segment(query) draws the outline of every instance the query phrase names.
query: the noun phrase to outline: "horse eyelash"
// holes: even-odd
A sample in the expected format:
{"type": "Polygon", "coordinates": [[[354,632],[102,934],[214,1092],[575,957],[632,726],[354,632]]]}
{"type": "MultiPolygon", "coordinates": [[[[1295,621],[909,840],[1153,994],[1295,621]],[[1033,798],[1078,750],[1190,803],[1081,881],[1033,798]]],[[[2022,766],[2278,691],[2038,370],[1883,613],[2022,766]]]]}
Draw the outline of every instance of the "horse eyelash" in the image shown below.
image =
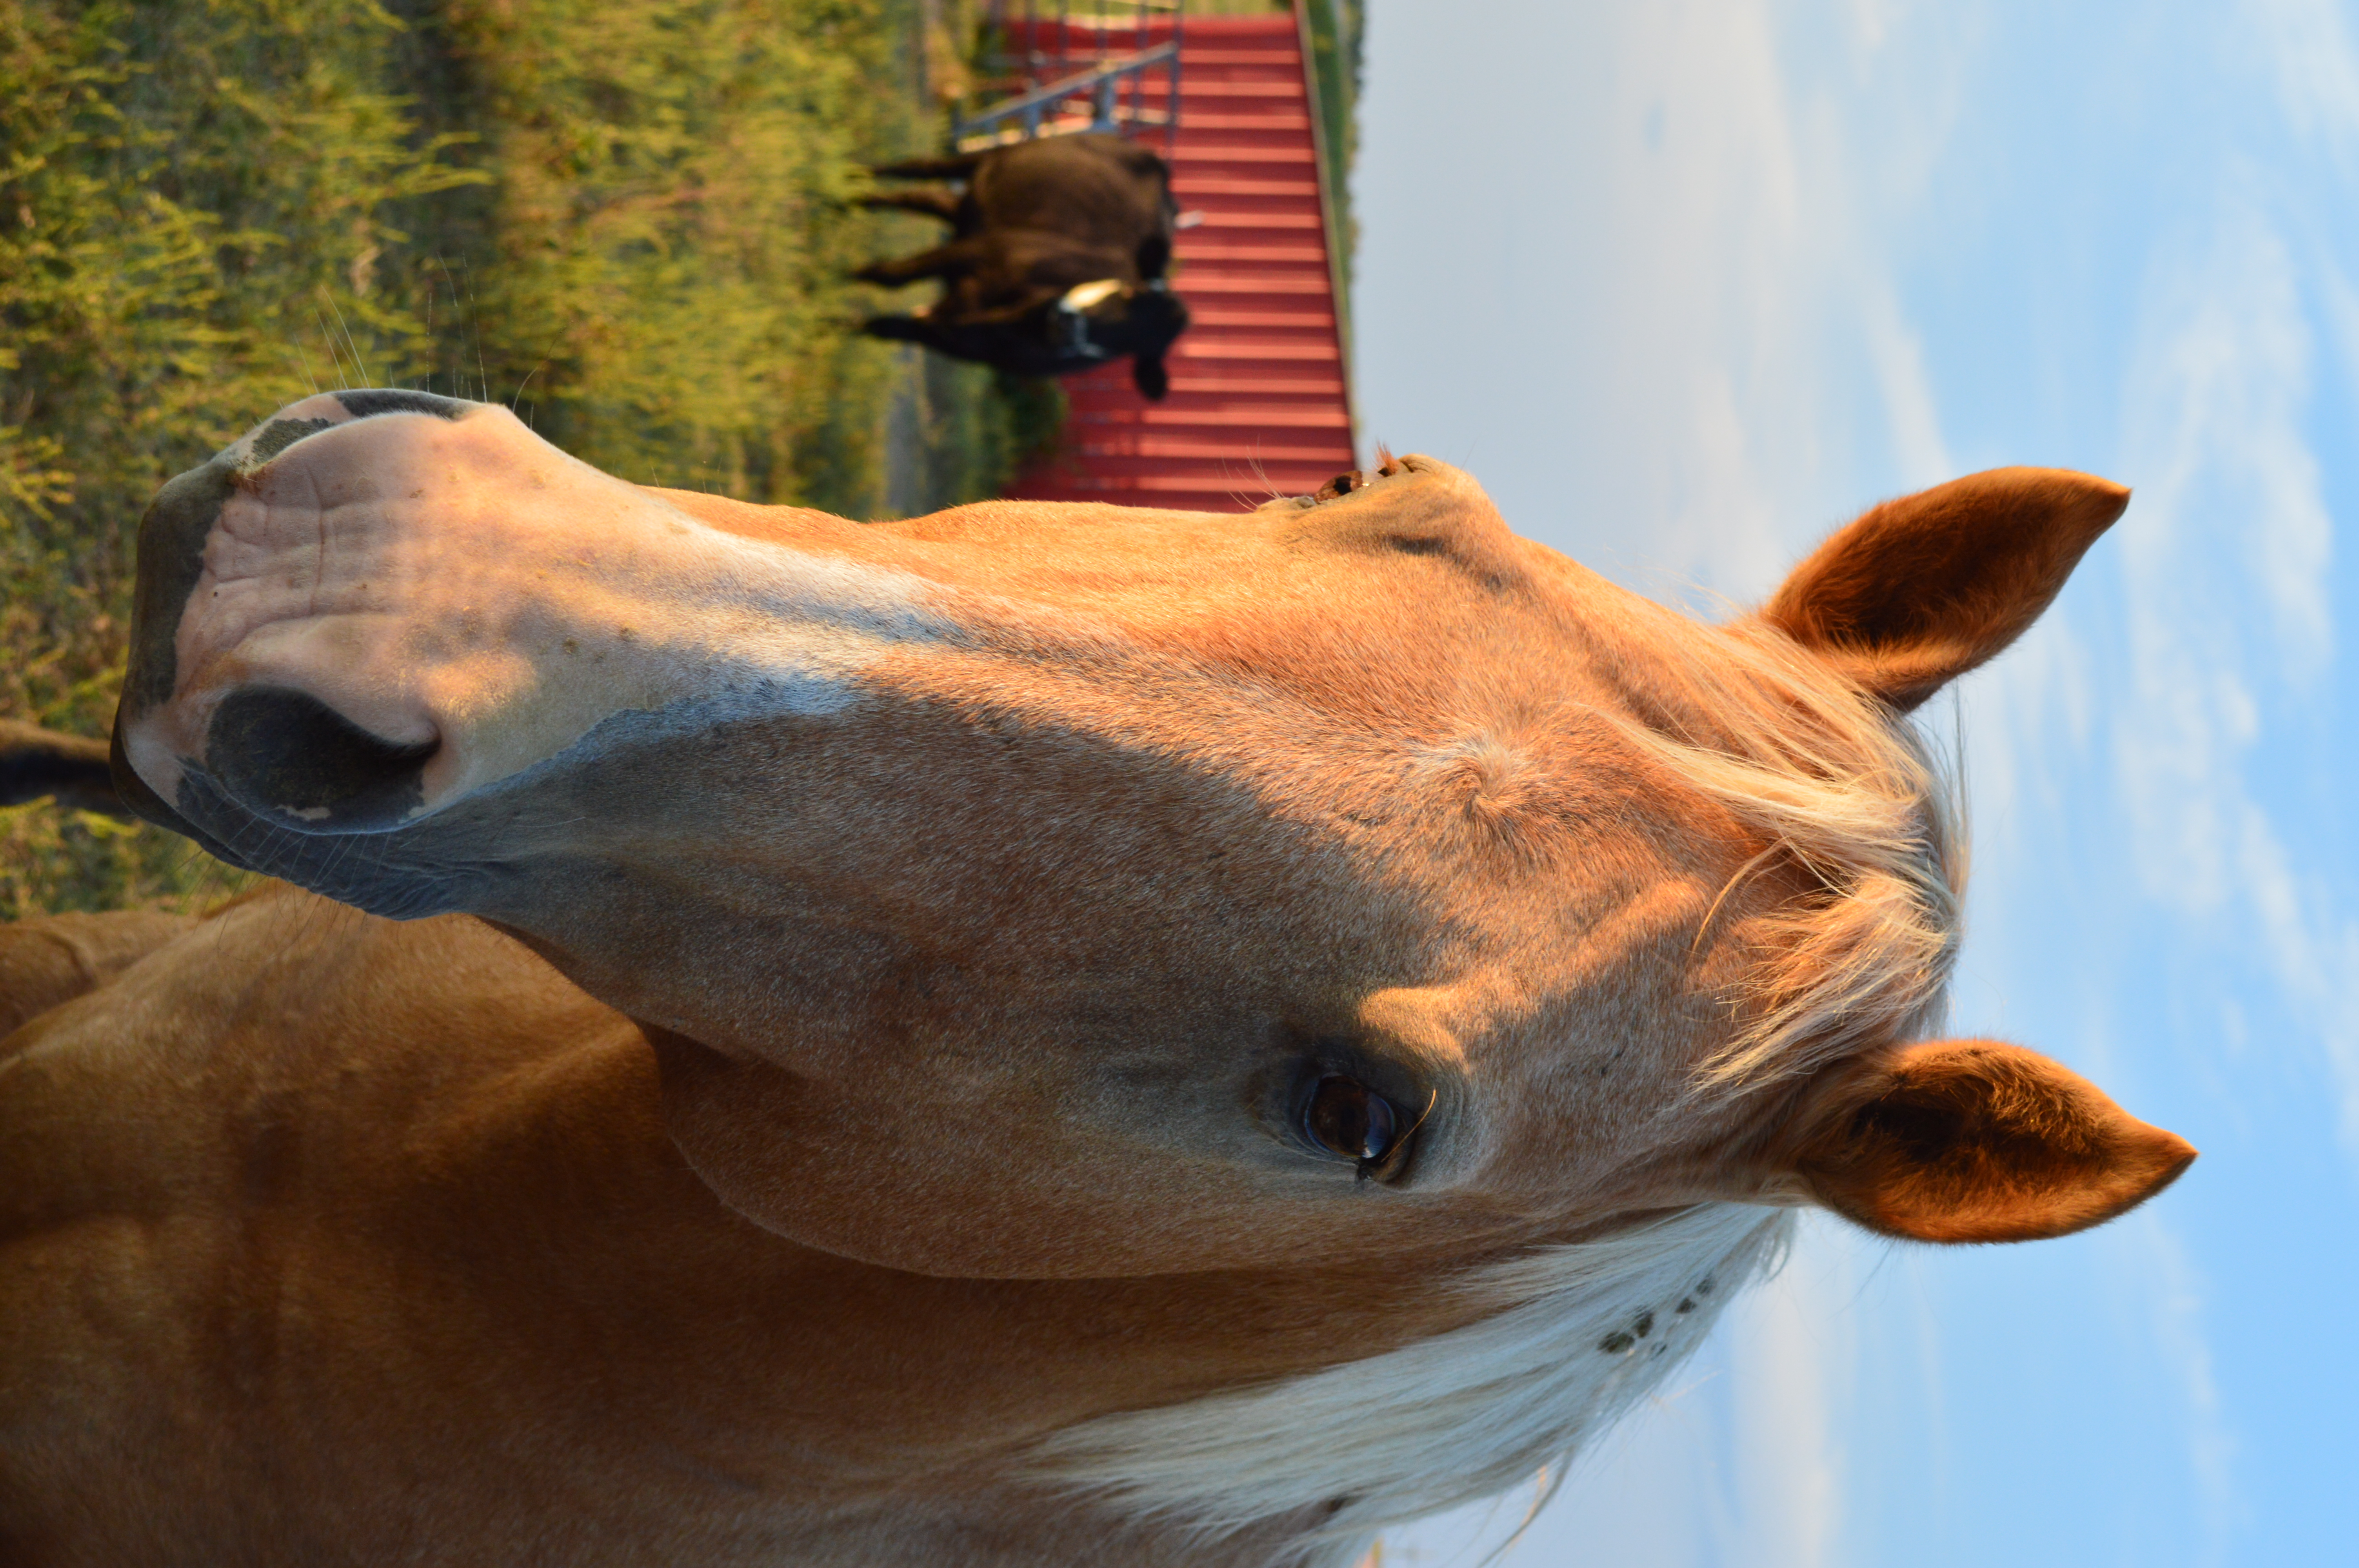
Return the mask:
{"type": "MultiPolygon", "coordinates": [[[[1393,1145],[1394,1149],[1405,1148],[1438,1106],[1439,1087],[1430,1090],[1428,1106],[1409,1127],[1402,1131],[1393,1145]]],[[[1355,1167],[1355,1176],[1362,1181],[1373,1180],[1369,1166],[1378,1162],[1362,1161],[1355,1167]]]]}

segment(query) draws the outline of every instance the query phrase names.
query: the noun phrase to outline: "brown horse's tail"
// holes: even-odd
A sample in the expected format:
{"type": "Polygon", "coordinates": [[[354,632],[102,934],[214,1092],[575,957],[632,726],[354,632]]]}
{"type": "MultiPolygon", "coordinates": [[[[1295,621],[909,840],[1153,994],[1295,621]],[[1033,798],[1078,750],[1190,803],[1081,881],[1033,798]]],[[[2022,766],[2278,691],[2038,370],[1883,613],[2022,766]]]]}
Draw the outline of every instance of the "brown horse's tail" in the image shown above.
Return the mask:
{"type": "Polygon", "coordinates": [[[16,805],[45,797],[54,797],[60,807],[100,812],[123,818],[131,816],[117,795],[111,775],[108,742],[53,731],[18,721],[0,719],[0,806],[16,805]]]}

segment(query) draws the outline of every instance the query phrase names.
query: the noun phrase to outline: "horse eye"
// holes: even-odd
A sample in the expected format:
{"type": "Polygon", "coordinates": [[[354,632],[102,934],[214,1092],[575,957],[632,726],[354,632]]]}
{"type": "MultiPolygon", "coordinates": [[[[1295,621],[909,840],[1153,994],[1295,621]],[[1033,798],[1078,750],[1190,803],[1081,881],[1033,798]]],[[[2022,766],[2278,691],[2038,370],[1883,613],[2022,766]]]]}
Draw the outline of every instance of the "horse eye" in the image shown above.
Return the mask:
{"type": "Polygon", "coordinates": [[[1302,1115],[1303,1132],[1312,1142],[1341,1156],[1361,1162],[1378,1161],[1389,1152],[1397,1135],[1398,1117],[1389,1101],[1353,1080],[1336,1075],[1321,1077],[1312,1091],[1302,1115]]]}

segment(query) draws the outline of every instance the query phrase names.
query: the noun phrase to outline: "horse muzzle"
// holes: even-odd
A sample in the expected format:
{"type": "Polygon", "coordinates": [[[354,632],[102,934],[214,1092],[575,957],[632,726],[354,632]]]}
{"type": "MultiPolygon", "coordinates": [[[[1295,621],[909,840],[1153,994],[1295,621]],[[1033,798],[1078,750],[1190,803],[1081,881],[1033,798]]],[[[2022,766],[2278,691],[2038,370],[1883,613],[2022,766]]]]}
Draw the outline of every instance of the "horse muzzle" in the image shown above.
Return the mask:
{"type": "MultiPolygon", "coordinates": [[[[320,886],[288,866],[310,859],[300,841],[375,836],[457,843],[420,825],[495,793],[510,802],[525,782],[750,717],[824,718],[861,700],[860,673],[894,651],[951,637],[919,579],[828,554],[822,519],[809,540],[749,537],[708,526],[664,497],[595,470],[542,441],[504,408],[395,390],[326,394],[292,406],[161,492],[142,522],[131,655],[114,734],[119,787],[133,809],[237,862],[320,886]]],[[[465,855],[498,854],[472,836],[465,855]]]]}

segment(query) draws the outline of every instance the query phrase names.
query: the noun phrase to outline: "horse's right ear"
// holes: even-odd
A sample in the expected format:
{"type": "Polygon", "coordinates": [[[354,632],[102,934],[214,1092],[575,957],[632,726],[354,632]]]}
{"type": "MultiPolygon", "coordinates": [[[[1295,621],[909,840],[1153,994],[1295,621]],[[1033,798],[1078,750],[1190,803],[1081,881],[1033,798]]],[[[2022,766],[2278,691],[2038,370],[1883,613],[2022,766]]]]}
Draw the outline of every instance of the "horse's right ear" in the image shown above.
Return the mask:
{"type": "Polygon", "coordinates": [[[1999,1041],[1930,1041],[1882,1052],[1840,1069],[1806,1097],[1773,1161],[1781,1176],[1774,1184],[1882,1234],[1934,1243],[2038,1240],[2108,1221],[2163,1189],[2194,1160],[2197,1152],[2184,1139],[2133,1118],[2093,1085],[2050,1059],[1999,1041]]]}
{"type": "Polygon", "coordinates": [[[1135,254],[1136,270],[1143,282],[1162,278],[1168,270],[1172,253],[1170,239],[1161,234],[1151,234],[1140,241],[1135,254]]]}
{"type": "Polygon", "coordinates": [[[2089,546],[2125,508],[2130,492],[2111,481],[2070,470],[2011,467],[1981,472],[1876,506],[1829,538],[1797,568],[1759,612],[1762,619],[1821,654],[1896,708],[1907,711],[2007,646],[2048,607],[2089,546]]]}

